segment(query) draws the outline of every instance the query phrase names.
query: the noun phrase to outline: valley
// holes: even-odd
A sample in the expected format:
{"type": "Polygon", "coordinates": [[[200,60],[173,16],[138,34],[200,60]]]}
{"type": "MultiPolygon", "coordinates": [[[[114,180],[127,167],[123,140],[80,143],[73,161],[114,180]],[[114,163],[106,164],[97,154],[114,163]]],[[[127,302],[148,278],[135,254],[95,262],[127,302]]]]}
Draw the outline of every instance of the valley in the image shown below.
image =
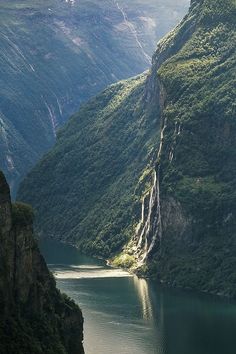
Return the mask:
{"type": "Polygon", "coordinates": [[[26,174],[50,147],[54,145],[58,129],[75,112],[79,109],[80,105],[112,83],[137,74],[147,69],[150,65],[150,59],[159,38],[179,21],[187,9],[188,0],[183,1],[181,5],[171,2],[167,4],[162,0],[158,3],[152,0],[145,1],[145,6],[142,1],[136,0],[129,1],[97,0],[90,1],[86,0],[75,1],[49,0],[45,1],[35,0],[25,1],[13,0],[9,1],[3,0],[0,5],[1,40],[0,71],[0,167],[5,173],[14,197],[19,183],[26,174]],[[171,10],[172,15],[168,16],[171,10]]]}
{"type": "Polygon", "coordinates": [[[177,354],[235,354],[236,296],[236,150],[236,0],[182,0],[177,3],[172,0],[49,0],[5,1],[0,4],[1,39],[0,48],[0,280],[0,352],[4,354],[177,354]]]}
{"type": "Polygon", "coordinates": [[[103,262],[82,254],[71,246],[60,244],[54,241],[43,239],[40,244],[40,248],[56,278],[58,287],[80,304],[85,318],[84,331],[84,346],[86,354],[102,353],[107,354],[113,353],[132,354],[223,354],[234,354],[236,342],[234,331],[236,323],[236,302],[204,295],[194,292],[188,292],[170,289],[153,281],[138,278],[116,269],[110,269],[103,262]]]}
{"type": "Polygon", "coordinates": [[[235,79],[236,56],[234,43],[236,34],[235,28],[236,10],[234,1],[230,0],[223,6],[220,0],[191,1],[189,13],[176,28],[160,41],[153,57],[151,69],[143,74],[110,86],[83,106],[59,132],[55,146],[30,173],[21,185],[17,198],[33,205],[37,213],[36,228],[40,236],[46,236],[75,245],[84,253],[110,259],[114,265],[124,267],[142,276],[153,277],[173,287],[182,287],[232,297],[236,297],[235,278],[236,226],[235,222],[236,202],[236,164],[235,79]]]}

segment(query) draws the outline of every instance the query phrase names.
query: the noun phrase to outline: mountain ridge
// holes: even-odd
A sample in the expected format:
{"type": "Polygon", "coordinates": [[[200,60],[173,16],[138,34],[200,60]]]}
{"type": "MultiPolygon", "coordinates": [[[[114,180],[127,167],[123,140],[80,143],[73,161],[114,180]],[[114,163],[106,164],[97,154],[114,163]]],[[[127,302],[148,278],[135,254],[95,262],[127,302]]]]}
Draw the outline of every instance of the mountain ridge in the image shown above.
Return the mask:
{"type": "Polygon", "coordinates": [[[127,267],[143,275],[152,276],[172,286],[185,287],[235,297],[235,261],[233,255],[236,247],[234,218],[236,208],[235,189],[235,105],[235,64],[236,58],[234,45],[236,4],[235,0],[191,1],[189,13],[177,27],[160,42],[154,55],[151,71],[135,79],[113,85],[82,108],[61,132],[56,146],[29,175],[21,186],[19,197],[34,205],[38,212],[37,227],[42,234],[71,242],[85,252],[112,259],[115,265],[127,267]],[[56,222],[58,215],[63,215],[61,222],[56,222]],[[40,196],[34,197],[40,189],[40,196]]]}
{"type": "MultiPolygon", "coordinates": [[[[0,127],[1,131],[0,144],[0,167],[5,172],[14,197],[20,180],[26,174],[48,149],[53,146],[58,128],[79,108],[80,104],[96,94],[110,84],[119,80],[135,75],[149,67],[149,55],[154,50],[157,37],[176,21],[175,17],[165,22],[166,11],[164,6],[160,11],[163,17],[157,25],[157,6],[153,0],[149,0],[145,6],[138,0],[132,1],[128,4],[122,0],[117,3],[109,0],[82,0],[78,2],[71,3],[59,0],[52,0],[44,2],[33,0],[20,4],[15,0],[10,2],[5,0],[0,4],[1,39],[1,46],[0,69],[1,75],[0,90],[1,94],[0,127]],[[134,57],[131,64],[130,56],[134,57]]],[[[166,8],[175,9],[177,18],[182,9],[177,5],[170,4],[166,8]]]]}

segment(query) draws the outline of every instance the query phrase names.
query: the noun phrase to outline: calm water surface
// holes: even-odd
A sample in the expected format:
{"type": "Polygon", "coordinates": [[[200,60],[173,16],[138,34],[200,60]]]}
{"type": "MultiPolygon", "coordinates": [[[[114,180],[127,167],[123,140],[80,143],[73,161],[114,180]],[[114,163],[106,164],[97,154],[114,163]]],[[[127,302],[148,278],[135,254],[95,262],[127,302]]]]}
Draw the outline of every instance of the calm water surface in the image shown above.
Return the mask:
{"type": "Polygon", "coordinates": [[[86,354],[236,354],[236,304],[228,301],[212,297],[164,288],[152,282],[137,278],[122,271],[109,268],[102,262],[80,254],[75,248],[44,239],[39,246],[50,268],[56,276],[58,287],[80,304],[85,320],[85,339],[84,343],[86,354]]]}

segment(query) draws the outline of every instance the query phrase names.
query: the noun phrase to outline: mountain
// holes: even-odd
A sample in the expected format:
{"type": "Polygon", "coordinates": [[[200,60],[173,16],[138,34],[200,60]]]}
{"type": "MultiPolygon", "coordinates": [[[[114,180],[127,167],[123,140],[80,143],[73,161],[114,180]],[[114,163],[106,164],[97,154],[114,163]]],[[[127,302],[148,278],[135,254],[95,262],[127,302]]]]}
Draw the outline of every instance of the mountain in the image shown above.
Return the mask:
{"type": "Polygon", "coordinates": [[[0,6],[1,39],[0,48],[0,166],[5,173],[14,196],[19,182],[27,172],[54,143],[57,129],[73,113],[78,110],[80,104],[96,94],[110,84],[116,81],[138,74],[150,66],[150,56],[156,45],[156,40],[174,26],[184,13],[188,0],[182,0],[181,3],[149,0],[145,1],[134,0],[130,1],[121,0],[117,1],[109,0],[82,0],[78,1],[52,0],[43,1],[37,0],[24,1],[12,0],[2,0],[0,6]]]}
{"type": "Polygon", "coordinates": [[[0,171],[0,291],[0,302],[1,306],[0,319],[0,353],[11,353],[23,354],[29,353],[40,354],[84,354],[82,343],[83,335],[83,318],[80,310],[75,303],[56,289],[55,280],[48,270],[45,262],[40,254],[33,236],[32,224],[33,214],[32,210],[29,206],[22,204],[11,204],[9,187],[3,174],[0,171]]]}
{"type": "Polygon", "coordinates": [[[235,296],[236,268],[235,254],[236,250],[236,131],[235,108],[236,56],[235,52],[236,22],[236,4],[234,0],[204,0],[192,1],[188,14],[177,27],[161,40],[153,57],[152,67],[150,71],[133,79],[113,85],[82,107],[59,133],[56,145],[31,172],[21,185],[18,198],[32,204],[37,211],[36,226],[39,233],[76,244],[82,251],[104,257],[113,259],[113,264],[128,267],[143,275],[154,276],[167,284],[231,296],[235,296]]]}

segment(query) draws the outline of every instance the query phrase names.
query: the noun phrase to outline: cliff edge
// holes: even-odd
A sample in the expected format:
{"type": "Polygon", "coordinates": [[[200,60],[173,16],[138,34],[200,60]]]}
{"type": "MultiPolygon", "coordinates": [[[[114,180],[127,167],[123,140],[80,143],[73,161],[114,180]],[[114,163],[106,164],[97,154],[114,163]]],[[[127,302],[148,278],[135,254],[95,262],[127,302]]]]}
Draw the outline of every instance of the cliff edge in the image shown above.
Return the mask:
{"type": "Polygon", "coordinates": [[[33,237],[33,210],[25,204],[11,204],[9,187],[2,172],[0,172],[0,309],[0,352],[7,354],[42,354],[84,354],[82,342],[83,338],[83,319],[81,311],[75,303],[57,290],[54,278],[50,273],[33,237]]]}

